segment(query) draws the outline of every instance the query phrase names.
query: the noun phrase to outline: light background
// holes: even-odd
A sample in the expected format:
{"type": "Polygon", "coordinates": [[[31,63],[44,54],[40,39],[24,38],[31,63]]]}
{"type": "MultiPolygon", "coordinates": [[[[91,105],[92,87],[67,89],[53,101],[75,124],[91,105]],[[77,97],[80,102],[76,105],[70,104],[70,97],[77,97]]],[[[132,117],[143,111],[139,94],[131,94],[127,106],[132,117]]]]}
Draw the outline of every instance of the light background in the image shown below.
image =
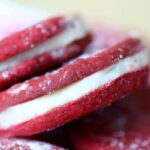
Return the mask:
{"type": "Polygon", "coordinates": [[[136,29],[143,31],[144,31],[144,33],[150,36],[150,0],[14,0],[16,1],[23,4],[31,5],[45,9],[49,10],[50,12],[63,13],[72,13],[76,12],[77,13],[81,13],[89,23],[99,22],[111,24],[117,24],[117,25],[129,28],[136,29]]]}

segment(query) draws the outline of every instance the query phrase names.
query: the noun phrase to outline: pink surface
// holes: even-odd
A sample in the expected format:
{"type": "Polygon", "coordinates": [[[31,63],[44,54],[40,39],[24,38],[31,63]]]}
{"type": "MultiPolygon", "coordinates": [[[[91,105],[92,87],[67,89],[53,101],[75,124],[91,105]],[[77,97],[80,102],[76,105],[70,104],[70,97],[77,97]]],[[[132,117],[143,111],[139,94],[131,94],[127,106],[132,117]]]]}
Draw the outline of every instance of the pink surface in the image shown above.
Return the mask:
{"type": "Polygon", "coordinates": [[[22,25],[19,23],[17,23],[17,19],[18,21],[17,16],[15,19],[15,16],[11,16],[10,14],[1,14],[0,12],[0,17],[1,21],[0,26],[0,39],[1,39],[13,33],[22,29],[22,25]]]}

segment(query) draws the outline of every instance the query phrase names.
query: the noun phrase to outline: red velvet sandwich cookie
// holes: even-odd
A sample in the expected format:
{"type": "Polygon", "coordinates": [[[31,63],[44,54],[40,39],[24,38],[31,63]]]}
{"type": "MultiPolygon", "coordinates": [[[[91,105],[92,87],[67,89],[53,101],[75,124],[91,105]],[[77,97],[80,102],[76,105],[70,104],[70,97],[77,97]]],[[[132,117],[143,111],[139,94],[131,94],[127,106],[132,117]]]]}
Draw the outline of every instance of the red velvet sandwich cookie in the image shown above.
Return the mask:
{"type": "Polygon", "coordinates": [[[11,139],[7,138],[0,138],[0,149],[3,150],[64,150],[63,148],[56,146],[52,145],[48,143],[38,141],[28,140],[21,139],[9,138],[11,139]]]}
{"type": "Polygon", "coordinates": [[[21,83],[14,86],[5,91],[0,93],[0,134],[10,136],[27,136],[47,130],[51,130],[74,119],[78,118],[96,109],[107,105],[132,91],[133,90],[141,86],[147,81],[148,71],[148,60],[147,51],[139,39],[129,38],[114,46],[92,54],[85,58],[80,58],[70,64],[68,64],[57,70],[21,83]]]}
{"type": "Polygon", "coordinates": [[[150,123],[150,87],[148,87],[131,95],[123,100],[116,103],[111,106],[99,111],[95,112],[79,121],[74,124],[71,133],[73,143],[76,150],[132,150],[149,150],[150,146],[150,127],[149,129],[150,123]]]}
{"type": "Polygon", "coordinates": [[[81,22],[78,18],[61,16],[55,17],[51,17],[47,19],[38,22],[33,21],[33,24],[29,23],[29,26],[21,24],[21,25],[16,21],[10,23],[8,19],[15,17],[14,13],[11,17],[2,13],[0,16],[2,20],[5,16],[4,24],[0,25],[0,91],[18,82],[26,79],[35,75],[40,74],[55,67],[59,65],[65,61],[76,56],[82,52],[87,45],[91,40],[91,36],[87,32],[87,31],[81,22]],[[7,23],[9,23],[9,28],[11,28],[8,34],[8,28],[5,27],[7,23]],[[18,27],[18,31],[15,27],[11,27],[11,23],[12,25],[18,27]]]}

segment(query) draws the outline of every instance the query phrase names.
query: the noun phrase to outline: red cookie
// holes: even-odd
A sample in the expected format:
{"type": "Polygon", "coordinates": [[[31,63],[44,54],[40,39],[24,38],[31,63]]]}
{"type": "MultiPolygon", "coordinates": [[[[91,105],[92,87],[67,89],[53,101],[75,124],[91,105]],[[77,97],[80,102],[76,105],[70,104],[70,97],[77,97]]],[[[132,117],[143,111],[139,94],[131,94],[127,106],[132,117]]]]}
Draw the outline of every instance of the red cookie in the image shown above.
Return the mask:
{"type": "Polygon", "coordinates": [[[57,146],[52,145],[44,142],[29,140],[20,139],[10,138],[11,139],[7,138],[0,138],[0,150],[64,150],[64,149],[57,146]]]}
{"type": "Polygon", "coordinates": [[[85,58],[80,58],[70,64],[68,64],[61,68],[53,72],[48,73],[42,76],[34,78],[23,83],[14,86],[5,91],[0,93],[0,134],[10,136],[27,136],[47,130],[51,130],[74,119],[78,118],[96,109],[107,105],[132,91],[133,90],[141,86],[147,81],[148,71],[148,60],[147,51],[139,39],[129,38],[114,46],[92,54],[85,58]]]}
{"type": "Polygon", "coordinates": [[[29,27],[15,32],[5,36],[0,37],[1,38],[0,45],[0,63],[1,61],[0,70],[0,91],[20,81],[22,81],[35,75],[40,74],[55,67],[59,65],[65,61],[70,59],[80,54],[91,40],[91,36],[89,35],[79,19],[71,17],[52,17],[29,27]]]}

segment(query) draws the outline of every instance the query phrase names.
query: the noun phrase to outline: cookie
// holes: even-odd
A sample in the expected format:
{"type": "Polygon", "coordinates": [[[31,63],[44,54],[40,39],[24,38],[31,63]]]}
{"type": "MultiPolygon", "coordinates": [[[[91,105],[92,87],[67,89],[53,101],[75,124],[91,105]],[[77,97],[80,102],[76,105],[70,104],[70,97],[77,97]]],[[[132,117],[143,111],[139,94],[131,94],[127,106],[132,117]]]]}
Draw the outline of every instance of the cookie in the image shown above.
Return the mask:
{"type": "Polygon", "coordinates": [[[42,132],[42,131],[51,130],[61,125],[85,115],[90,112],[109,104],[122,97],[146,83],[148,75],[148,60],[147,51],[139,39],[129,38],[112,47],[95,52],[85,58],[80,58],[71,63],[64,66],[54,71],[13,86],[5,91],[0,93],[0,134],[10,136],[27,136],[42,132]]]}
{"type": "MultiPolygon", "coordinates": [[[[8,28],[4,30],[1,24],[0,32],[3,34],[0,33],[0,64],[1,62],[0,71],[0,90],[5,89],[14,84],[39,74],[41,74],[58,66],[64,62],[80,54],[84,49],[91,41],[91,36],[89,35],[87,30],[82,23],[79,18],[66,16],[52,16],[44,20],[38,22],[32,25],[30,22],[28,27],[26,24],[25,28],[22,23],[21,25],[17,22],[16,25],[18,28],[18,30],[10,24],[9,25],[11,31],[7,32],[8,28]],[[23,26],[19,28],[19,26],[23,26]],[[6,30],[6,35],[5,33],[6,30]]],[[[8,19],[15,17],[14,13],[11,17],[9,17],[2,13],[0,16],[2,18],[6,17],[4,21],[5,22],[3,26],[8,23],[8,19]]],[[[13,25],[15,27],[15,20],[13,25]]]]}

